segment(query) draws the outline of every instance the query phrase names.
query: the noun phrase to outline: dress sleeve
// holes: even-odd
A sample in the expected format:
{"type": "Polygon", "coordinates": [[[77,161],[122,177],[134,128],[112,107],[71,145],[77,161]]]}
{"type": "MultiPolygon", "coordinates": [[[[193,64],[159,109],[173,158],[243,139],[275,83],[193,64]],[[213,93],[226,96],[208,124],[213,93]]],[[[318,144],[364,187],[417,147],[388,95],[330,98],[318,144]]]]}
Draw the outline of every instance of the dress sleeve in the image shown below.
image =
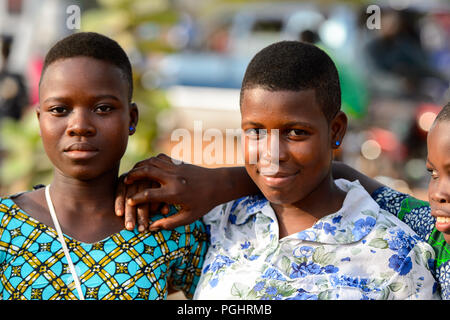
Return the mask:
{"type": "Polygon", "coordinates": [[[435,218],[431,215],[431,211],[429,203],[415,198],[407,194],[402,193],[387,187],[382,187],[372,192],[372,197],[378,204],[380,208],[394,215],[405,223],[424,240],[427,241],[434,228],[435,222],[435,218]]]}
{"type": "Polygon", "coordinates": [[[206,234],[204,225],[201,221],[197,221],[185,227],[185,231],[184,236],[185,254],[177,258],[171,269],[171,287],[174,289],[183,291],[187,299],[192,299],[197,285],[200,278],[204,260],[208,246],[208,238],[206,234]]]}

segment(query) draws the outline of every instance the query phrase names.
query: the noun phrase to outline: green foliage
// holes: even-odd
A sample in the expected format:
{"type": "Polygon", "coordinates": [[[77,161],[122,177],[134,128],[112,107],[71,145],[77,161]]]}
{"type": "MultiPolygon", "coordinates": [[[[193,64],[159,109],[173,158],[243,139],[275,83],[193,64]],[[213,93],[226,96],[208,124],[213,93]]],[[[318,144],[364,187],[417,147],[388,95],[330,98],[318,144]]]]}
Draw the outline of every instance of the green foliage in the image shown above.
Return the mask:
{"type": "Polygon", "coordinates": [[[0,135],[2,138],[2,147],[5,151],[5,156],[0,167],[0,179],[2,186],[7,190],[1,190],[5,193],[17,192],[21,190],[30,189],[33,185],[41,183],[48,183],[52,170],[51,164],[46,155],[40,138],[38,122],[35,112],[30,109],[19,122],[9,119],[4,119],[0,127],[0,135]]]}

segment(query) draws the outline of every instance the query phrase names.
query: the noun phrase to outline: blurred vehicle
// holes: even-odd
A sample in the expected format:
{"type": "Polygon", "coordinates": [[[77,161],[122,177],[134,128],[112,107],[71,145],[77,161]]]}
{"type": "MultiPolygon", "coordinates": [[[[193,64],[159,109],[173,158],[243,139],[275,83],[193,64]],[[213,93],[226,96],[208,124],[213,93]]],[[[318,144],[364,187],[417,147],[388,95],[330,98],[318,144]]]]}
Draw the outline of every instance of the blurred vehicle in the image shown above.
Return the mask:
{"type": "MultiPolygon", "coordinates": [[[[184,50],[178,53],[168,55],[160,59],[154,68],[159,76],[158,82],[161,87],[170,89],[175,86],[185,86],[239,89],[247,66],[252,57],[260,50],[270,44],[282,40],[301,40],[314,43],[326,51],[334,60],[340,73],[343,95],[343,108],[351,117],[360,117],[364,115],[367,102],[367,93],[360,75],[355,67],[355,61],[357,37],[357,18],[353,7],[343,4],[335,4],[322,7],[313,3],[277,3],[257,3],[243,6],[226,19],[215,31],[209,33],[204,46],[198,50],[184,50]]],[[[210,108],[214,108],[213,100],[210,108]]]]}

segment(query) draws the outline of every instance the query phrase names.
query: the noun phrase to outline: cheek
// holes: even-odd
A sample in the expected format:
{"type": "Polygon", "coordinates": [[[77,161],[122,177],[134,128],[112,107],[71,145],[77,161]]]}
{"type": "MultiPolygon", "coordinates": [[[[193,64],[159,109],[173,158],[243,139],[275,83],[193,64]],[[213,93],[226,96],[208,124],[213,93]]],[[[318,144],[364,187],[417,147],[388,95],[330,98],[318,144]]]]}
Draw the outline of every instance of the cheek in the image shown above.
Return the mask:
{"type": "Polygon", "coordinates": [[[50,151],[57,146],[59,139],[64,135],[65,129],[65,125],[62,123],[57,123],[53,121],[48,121],[41,118],[39,123],[40,127],[40,134],[44,149],[50,151]]]}
{"type": "Polygon", "coordinates": [[[318,142],[312,140],[299,143],[289,144],[289,153],[293,161],[300,164],[301,166],[310,168],[315,167],[320,168],[325,166],[323,165],[330,161],[329,155],[330,151],[318,142]]]}
{"type": "Polygon", "coordinates": [[[435,191],[435,184],[433,179],[431,177],[428,185],[428,198],[431,204],[432,200],[431,202],[432,198],[432,195],[435,191]]]}
{"type": "Polygon", "coordinates": [[[242,146],[244,154],[245,160],[245,164],[254,165],[257,163],[259,157],[258,156],[258,140],[249,139],[249,138],[244,135],[242,141],[242,146]]]}
{"type": "Polygon", "coordinates": [[[120,122],[113,125],[112,124],[108,126],[106,122],[101,132],[102,132],[104,142],[103,143],[109,146],[114,146],[114,148],[110,148],[110,151],[115,155],[122,156],[125,152],[127,147],[129,136],[129,128],[127,123],[120,122]]]}

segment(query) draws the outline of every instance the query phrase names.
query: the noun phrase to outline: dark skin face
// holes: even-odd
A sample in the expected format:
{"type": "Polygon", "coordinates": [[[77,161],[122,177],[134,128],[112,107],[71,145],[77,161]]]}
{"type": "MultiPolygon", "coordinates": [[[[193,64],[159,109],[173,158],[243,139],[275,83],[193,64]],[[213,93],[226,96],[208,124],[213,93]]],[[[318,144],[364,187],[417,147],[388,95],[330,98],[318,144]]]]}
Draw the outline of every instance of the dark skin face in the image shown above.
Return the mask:
{"type": "MultiPolygon", "coordinates": [[[[40,128],[40,133],[45,150],[55,169],[50,192],[63,231],[80,241],[94,242],[123,228],[121,219],[114,216],[114,196],[120,160],[126,149],[129,135],[133,134],[135,129],[129,130],[130,126],[136,128],[138,113],[136,105],[129,102],[128,85],[119,68],[109,63],[88,57],[75,57],[55,61],[48,66],[41,81],[40,90],[40,104],[37,110],[40,128]]],[[[52,226],[42,189],[22,195],[14,200],[22,209],[45,224],[52,226]]]]}
{"type": "Polygon", "coordinates": [[[344,113],[339,112],[329,124],[317,102],[314,90],[290,91],[278,91],[272,92],[258,87],[253,89],[247,89],[244,93],[241,108],[242,128],[244,132],[244,146],[246,169],[249,175],[270,202],[276,213],[279,221],[280,238],[287,235],[309,228],[319,219],[340,209],[345,195],[334,183],[331,174],[331,164],[333,151],[336,147],[335,142],[342,141],[346,129],[347,119],[344,113]],[[278,143],[278,171],[265,173],[263,169],[268,168],[268,164],[277,162],[270,150],[271,143],[278,143]],[[271,141],[268,145],[268,151],[259,155],[255,147],[255,141],[271,141]]]}
{"type": "Polygon", "coordinates": [[[427,161],[427,169],[431,172],[431,177],[428,189],[428,193],[431,210],[431,214],[437,218],[436,224],[436,228],[440,231],[444,233],[445,240],[450,244],[450,133],[450,121],[443,120],[435,124],[428,134],[427,141],[428,154],[427,161]]]}
{"type": "Polygon", "coordinates": [[[40,132],[46,153],[60,174],[83,180],[89,180],[111,170],[117,170],[127,145],[130,125],[136,127],[134,123],[137,119],[137,110],[135,106],[129,106],[126,88],[120,69],[108,63],[86,57],[78,57],[56,61],[47,68],[40,88],[40,106],[37,111],[40,125],[40,132]]]}

